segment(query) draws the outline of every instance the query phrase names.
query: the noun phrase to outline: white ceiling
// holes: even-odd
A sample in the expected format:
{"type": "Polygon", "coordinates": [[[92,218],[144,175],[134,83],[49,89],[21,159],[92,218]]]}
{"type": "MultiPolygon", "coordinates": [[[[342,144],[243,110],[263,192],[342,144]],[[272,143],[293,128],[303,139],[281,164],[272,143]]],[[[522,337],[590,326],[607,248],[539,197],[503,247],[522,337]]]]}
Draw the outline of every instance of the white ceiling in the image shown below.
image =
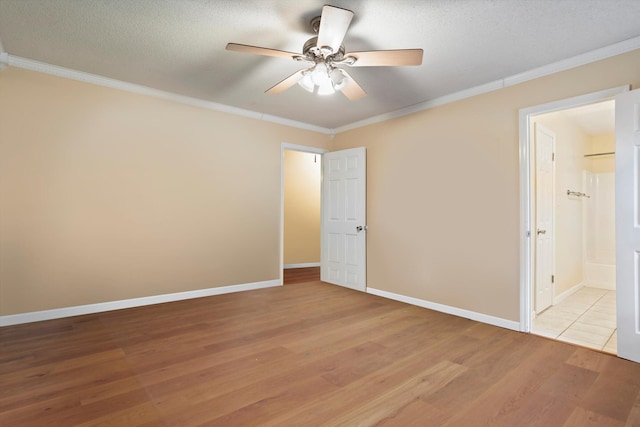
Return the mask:
{"type": "Polygon", "coordinates": [[[312,0],[0,0],[0,48],[12,55],[195,98],[332,129],[452,94],[628,40],[640,37],[640,1],[634,0],[312,0]],[[353,10],[355,16],[344,42],[347,51],[417,48],[425,49],[423,65],[416,67],[365,67],[348,69],[369,95],[352,103],[339,93],[323,97],[311,94],[296,86],[280,95],[266,95],[264,91],[303,66],[291,60],[225,51],[226,42],[255,45],[301,53],[303,43],[312,36],[308,22],[319,14],[324,3],[353,10]]]}

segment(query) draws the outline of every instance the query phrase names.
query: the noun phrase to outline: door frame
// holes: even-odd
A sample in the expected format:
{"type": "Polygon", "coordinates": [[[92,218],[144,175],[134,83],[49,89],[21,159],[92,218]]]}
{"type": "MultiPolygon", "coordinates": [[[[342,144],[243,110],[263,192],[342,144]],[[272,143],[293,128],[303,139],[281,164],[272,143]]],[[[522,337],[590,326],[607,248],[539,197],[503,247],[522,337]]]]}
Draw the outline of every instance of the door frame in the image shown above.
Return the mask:
{"type": "MultiPolygon", "coordinates": [[[[280,224],[279,261],[279,275],[280,285],[282,286],[284,282],[284,200],[284,174],[285,170],[284,155],[286,150],[317,154],[321,156],[330,150],[301,145],[286,143],[282,142],[281,145],[281,174],[280,187],[281,191],[280,200],[280,224]]],[[[320,206],[321,212],[321,222],[322,224],[323,214],[322,197],[320,206]]],[[[321,178],[321,195],[322,193],[322,180],[321,178]]]]}
{"type": "Polygon", "coordinates": [[[559,111],[603,101],[614,99],[616,95],[630,91],[630,85],[624,85],[613,88],[525,108],[519,110],[519,160],[520,182],[520,298],[520,332],[531,332],[533,291],[533,238],[532,209],[534,205],[532,197],[536,197],[532,191],[532,143],[530,121],[531,117],[541,114],[559,111]]]}

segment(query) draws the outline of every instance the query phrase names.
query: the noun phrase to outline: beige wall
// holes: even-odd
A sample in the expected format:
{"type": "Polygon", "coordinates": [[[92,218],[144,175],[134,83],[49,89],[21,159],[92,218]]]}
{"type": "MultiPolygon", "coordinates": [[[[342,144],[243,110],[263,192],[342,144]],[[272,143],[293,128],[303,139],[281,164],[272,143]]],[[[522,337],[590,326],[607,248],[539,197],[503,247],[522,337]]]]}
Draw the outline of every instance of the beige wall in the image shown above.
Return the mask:
{"type": "Polygon", "coordinates": [[[320,263],[320,239],[321,163],[321,156],[310,153],[291,150],[285,150],[284,155],[284,264],[320,263]]]}
{"type": "MultiPolygon", "coordinates": [[[[327,136],[8,67],[0,75],[0,315],[272,279],[278,278],[280,167],[280,142],[327,147],[327,136]]],[[[331,145],[333,149],[367,146],[368,168],[368,286],[515,321],[519,319],[519,218],[518,109],[626,84],[640,86],[640,51],[636,51],[511,87],[403,117],[338,134],[331,145]]]]}
{"type": "Polygon", "coordinates": [[[583,267],[584,259],[583,254],[584,198],[570,197],[565,193],[569,190],[583,192],[583,172],[586,168],[587,161],[583,156],[589,152],[590,137],[575,124],[568,119],[563,111],[536,116],[532,122],[541,124],[556,135],[555,160],[555,209],[554,213],[555,239],[554,255],[555,295],[559,295],[577,285],[583,282],[583,267]]]}
{"type": "Polygon", "coordinates": [[[519,321],[519,164],[518,119],[519,109],[626,84],[640,86],[640,49],[633,52],[436,108],[338,134],[332,144],[332,150],[361,146],[367,147],[368,258],[367,263],[368,286],[386,291],[448,305],[514,321],[519,321]]]}
{"type": "Polygon", "coordinates": [[[0,74],[0,315],[4,315],[275,279],[279,278],[281,142],[327,148],[328,136],[315,133],[9,67],[0,74]]]}

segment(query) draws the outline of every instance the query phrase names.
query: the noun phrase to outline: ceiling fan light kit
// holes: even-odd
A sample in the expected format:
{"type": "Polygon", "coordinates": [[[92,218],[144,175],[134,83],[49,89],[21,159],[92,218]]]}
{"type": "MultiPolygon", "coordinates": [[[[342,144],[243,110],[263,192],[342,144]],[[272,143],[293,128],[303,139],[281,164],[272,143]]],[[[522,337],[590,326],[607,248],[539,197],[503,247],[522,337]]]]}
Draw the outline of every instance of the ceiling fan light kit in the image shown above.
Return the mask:
{"type": "Polygon", "coordinates": [[[352,101],[363,97],[367,94],[346,71],[338,66],[396,66],[421,65],[423,53],[422,49],[369,51],[346,53],[343,41],[353,16],[353,11],[326,5],[322,8],[322,15],[313,19],[311,23],[312,30],[319,35],[310,39],[305,43],[301,54],[254,46],[232,43],[227,44],[226,50],[251,53],[267,56],[288,57],[296,61],[302,61],[312,63],[311,67],[300,70],[268,89],[265,93],[272,94],[279,94],[297,84],[305,90],[320,95],[328,95],[339,91],[352,101]]]}
{"type": "Polygon", "coordinates": [[[341,69],[334,67],[328,66],[323,62],[319,62],[310,69],[304,70],[302,72],[302,78],[298,81],[298,85],[310,93],[316,93],[319,95],[329,95],[341,90],[345,86],[347,77],[341,69]]]}

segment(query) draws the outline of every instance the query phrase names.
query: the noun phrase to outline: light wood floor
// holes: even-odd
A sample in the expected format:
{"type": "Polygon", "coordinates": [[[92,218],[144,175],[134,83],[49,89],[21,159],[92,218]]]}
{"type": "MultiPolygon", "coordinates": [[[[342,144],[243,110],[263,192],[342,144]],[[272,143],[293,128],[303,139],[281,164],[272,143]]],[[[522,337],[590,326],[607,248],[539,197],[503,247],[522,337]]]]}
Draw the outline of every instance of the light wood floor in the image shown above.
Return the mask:
{"type": "Polygon", "coordinates": [[[640,426],[640,365],[613,356],[540,337],[511,331],[318,282],[312,282],[85,316],[0,328],[0,426],[217,426],[371,426],[640,426]]]}
{"type": "Polygon", "coordinates": [[[320,280],[320,267],[308,267],[306,268],[301,268],[285,269],[283,277],[283,284],[285,285],[311,282],[320,280]]]}

